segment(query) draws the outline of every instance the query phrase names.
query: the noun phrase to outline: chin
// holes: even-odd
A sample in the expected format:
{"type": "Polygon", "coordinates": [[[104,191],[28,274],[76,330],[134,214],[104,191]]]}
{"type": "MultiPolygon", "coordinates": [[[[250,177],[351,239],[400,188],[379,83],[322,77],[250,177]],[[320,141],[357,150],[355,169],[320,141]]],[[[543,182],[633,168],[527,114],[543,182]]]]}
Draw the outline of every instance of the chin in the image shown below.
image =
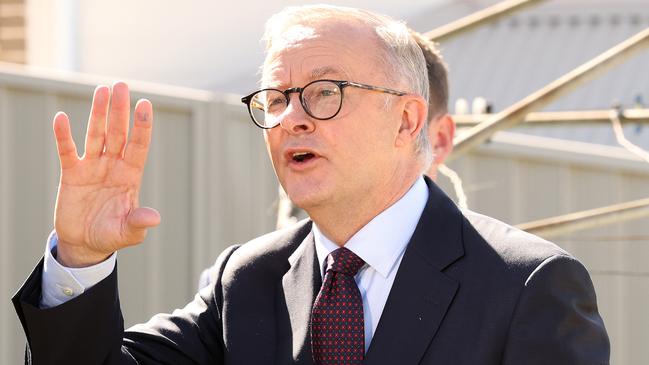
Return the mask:
{"type": "Polygon", "coordinates": [[[297,190],[299,191],[288,189],[287,194],[294,205],[306,211],[307,211],[312,207],[318,204],[320,200],[313,192],[309,192],[301,190],[297,190]]]}
{"type": "Polygon", "coordinates": [[[301,182],[289,182],[283,185],[283,186],[288,196],[294,205],[308,212],[315,207],[323,204],[326,200],[326,195],[318,185],[301,182]]]}

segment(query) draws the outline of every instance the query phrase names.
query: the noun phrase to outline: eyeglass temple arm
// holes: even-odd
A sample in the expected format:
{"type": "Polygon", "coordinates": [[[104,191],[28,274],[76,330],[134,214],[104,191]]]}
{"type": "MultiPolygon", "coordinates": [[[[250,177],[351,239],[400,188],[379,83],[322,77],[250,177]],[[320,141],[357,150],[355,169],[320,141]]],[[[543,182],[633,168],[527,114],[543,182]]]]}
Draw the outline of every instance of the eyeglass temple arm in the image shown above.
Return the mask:
{"type": "Polygon", "coordinates": [[[369,90],[382,92],[395,95],[400,96],[406,95],[406,93],[391,89],[380,87],[365,84],[348,81],[346,84],[350,86],[364,89],[369,90]]]}

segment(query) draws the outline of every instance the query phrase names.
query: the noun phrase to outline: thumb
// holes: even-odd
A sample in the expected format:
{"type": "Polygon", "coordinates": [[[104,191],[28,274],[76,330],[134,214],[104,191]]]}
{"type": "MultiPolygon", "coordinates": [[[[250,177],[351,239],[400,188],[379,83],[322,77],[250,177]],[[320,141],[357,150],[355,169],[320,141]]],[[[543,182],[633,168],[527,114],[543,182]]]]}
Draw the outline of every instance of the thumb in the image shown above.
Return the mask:
{"type": "Polygon", "coordinates": [[[152,227],[159,225],[161,219],[160,215],[158,211],[152,208],[144,207],[139,207],[141,208],[136,208],[130,212],[127,218],[127,224],[130,229],[138,230],[139,229],[144,229],[152,227]]]}
{"type": "Polygon", "coordinates": [[[125,235],[128,246],[137,244],[143,241],[146,236],[147,227],[148,228],[154,227],[160,224],[160,213],[156,210],[152,208],[135,208],[130,212],[126,218],[126,230],[125,235]]]}
{"type": "Polygon", "coordinates": [[[147,229],[159,225],[161,218],[159,212],[151,208],[136,208],[130,212],[126,220],[126,229],[125,236],[128,246],[137,244],[145,240],[147,229]]]}

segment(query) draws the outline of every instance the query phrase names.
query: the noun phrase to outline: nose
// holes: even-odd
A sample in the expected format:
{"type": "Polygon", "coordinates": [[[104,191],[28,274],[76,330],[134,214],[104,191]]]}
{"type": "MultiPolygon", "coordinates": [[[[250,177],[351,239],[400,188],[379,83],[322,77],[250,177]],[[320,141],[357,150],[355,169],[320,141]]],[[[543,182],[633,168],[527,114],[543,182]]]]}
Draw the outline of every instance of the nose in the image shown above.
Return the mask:
{"type": "Polygon", "coordinates": [[[293,134],[309,133],[315,131],[315,125],[313,120],[305,111],[301,103],[297,94],[290,95],[291,98],[280,122],[280,127],[288,132],[288,133],[293,134]]]}

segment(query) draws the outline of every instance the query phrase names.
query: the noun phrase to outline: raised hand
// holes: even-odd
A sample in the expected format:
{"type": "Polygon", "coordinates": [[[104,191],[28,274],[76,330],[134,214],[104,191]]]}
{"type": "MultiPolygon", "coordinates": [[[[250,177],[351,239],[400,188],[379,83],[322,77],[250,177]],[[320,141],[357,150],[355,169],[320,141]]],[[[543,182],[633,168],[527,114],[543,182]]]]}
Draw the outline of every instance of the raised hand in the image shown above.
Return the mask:
{"type": "Polygon", "coordinates": [[[86,267],[102,261],[119,249],[139,243],[144,239],[148,228],[158,225],[160,221],[160,214],[153,209],[139,207],[139,195],[144,167],[151,139],[153,114],[151,102],[142,98],[135,106],[134,125],[127,143],[129,125],[130,103],[128,86],[124,83],[116,83],[112,88],[112,99],[110,87],[98,86],[94,94],[86,135],[84,156],[80,158],[71,134],[68,116],[60,111],[55,115],[53,125],[61,167],[61,175],[56,204],[54,222],[58,237],[57,260],[67,267],[86,267]]]}

